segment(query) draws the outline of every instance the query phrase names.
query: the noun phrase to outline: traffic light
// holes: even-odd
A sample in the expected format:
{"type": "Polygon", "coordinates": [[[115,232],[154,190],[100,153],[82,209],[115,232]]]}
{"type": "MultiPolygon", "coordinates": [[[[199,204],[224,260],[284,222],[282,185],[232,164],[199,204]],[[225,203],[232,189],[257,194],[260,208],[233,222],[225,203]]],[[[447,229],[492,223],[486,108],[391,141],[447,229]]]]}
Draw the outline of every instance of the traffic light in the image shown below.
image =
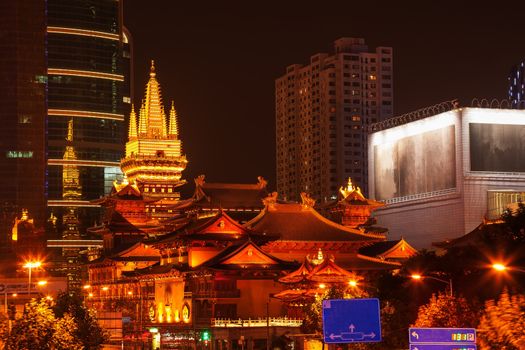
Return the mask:
{"type": "Polygon", "coordinates": [[[207,330],[205,330],[201,332],[201,341],[209,341],[211,339],[210,334],[211,333],[207,330]]]}

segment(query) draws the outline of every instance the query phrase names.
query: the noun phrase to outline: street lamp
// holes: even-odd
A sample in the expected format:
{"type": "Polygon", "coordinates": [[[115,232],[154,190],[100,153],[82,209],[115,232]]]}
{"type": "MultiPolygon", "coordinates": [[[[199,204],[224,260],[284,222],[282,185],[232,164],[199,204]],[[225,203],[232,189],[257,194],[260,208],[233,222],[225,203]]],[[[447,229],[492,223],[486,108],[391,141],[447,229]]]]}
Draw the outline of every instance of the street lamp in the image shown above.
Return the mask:
{"type": "Polygon", "coordinates": [[[510,271],[515,271],[525,273],[525,269],[519,267],[509,266],[504,265],[506,264],[500,263],[494,263],[492,266],[493,269],[499,272],[510,271]]]}
{"type": "Polygon", "coordinates": [[[443,279],[432,276],[423,275],[417,274],[413,274],[409,276],[414,280],[418,280],[429,279],[435,280],[446,284],[449,286],[450,296],[454,295],[453,294],[453,288],[452,279],[448,279],[448,280],[443,279]]]}
{"type": "Polygon", "coordinates": [[[28,296],[30,299],[31,293],[31,273],[33,268],[37,268],[41,266],[41,262],[39,261],[30,261],[23,265],[24,268],[28,268],[29,269],[28,284],[28,296]]]}

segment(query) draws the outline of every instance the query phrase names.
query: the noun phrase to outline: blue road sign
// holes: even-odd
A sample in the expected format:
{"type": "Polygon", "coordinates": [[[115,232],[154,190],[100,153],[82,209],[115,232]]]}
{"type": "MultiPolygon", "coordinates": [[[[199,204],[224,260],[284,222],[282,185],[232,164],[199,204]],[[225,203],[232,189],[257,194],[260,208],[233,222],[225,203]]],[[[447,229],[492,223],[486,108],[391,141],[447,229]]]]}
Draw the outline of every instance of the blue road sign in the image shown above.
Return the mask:
{"type": "Polygon", "coordinates": [[[476,330],[473,328],[409,328],[409,340],[410,344],[419,344],[423,343],[438,344],[470,344],[474,345],[476,342],[476,330]]]}
{"type": "Polygon", "coordinates": [[[461,345],[455,344],[451,345],[439,344],[411,344],[410,346],[410,350],[477,350],[477,349],[476,345],[461,345]]]}
{"type": "Polygon", "coordinates": [[[380,308],[379,305],[379,299],[372,298],[370,299],[336,299],[323,301],[323,331],[325,343],[356,343],[381,342],[380,308]]]}

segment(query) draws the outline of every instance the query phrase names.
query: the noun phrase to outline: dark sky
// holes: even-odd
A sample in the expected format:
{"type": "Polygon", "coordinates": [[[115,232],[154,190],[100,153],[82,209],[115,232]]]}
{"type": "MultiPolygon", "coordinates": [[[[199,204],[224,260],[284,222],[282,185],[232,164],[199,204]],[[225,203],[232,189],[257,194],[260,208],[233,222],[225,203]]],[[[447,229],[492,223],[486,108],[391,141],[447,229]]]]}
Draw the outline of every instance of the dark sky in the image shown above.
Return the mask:
{"type": "Polygon", "coordinates": [[[334,39],[345,36],[363,37],[372,49],[378,46],[391,46],[394,50],[394,102],[396,115],[458,97],[463,105],[469,105],[473,97],[505,98],[510,67],[525,58],[524,4],[517,1],[498,2],[497,9],[474,1],[383,1],[368,1],[364,4],[349,0],[333,2],[259,1],[126,1],[124,2],[125,24],[133,35],[136,108],[144,93],[150,59],[155,59],[165,103],[174,98],[179,117],[179,129],[189,164],[183,176],[191,183],[196,175],[205,174],[208,182],[234,182],[255,183],[258,174],[268,179],[270,188],[275,189],[274,80],[284,73],[286,66],[295,63],[307,63],[311,55],[320,52],[331,52],[334,39]]]}

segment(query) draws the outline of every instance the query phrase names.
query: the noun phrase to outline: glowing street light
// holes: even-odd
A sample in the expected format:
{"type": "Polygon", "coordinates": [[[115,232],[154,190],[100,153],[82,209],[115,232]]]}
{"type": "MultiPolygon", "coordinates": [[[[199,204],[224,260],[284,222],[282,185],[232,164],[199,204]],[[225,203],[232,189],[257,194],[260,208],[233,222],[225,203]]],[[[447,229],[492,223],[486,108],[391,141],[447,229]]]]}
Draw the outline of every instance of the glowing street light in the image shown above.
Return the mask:
{"type": "Polygon", "coordinates": [[[413,274],[409,276],[414,280],[418,280],[429,279],[435,280],[446,284],[449,286],[450,296],[454,295],[453,294],[453,290],[452,279],[446,280],[432,276],[423,275],[419,274],[413,274]]]}
{"type": "Polygon", "coordinates": [[[91,287],[91,285],[87,284],[83,286],[83,289],[90,289],[91,287]]]}
{"type": "Polygon", "coordinates": [[[41,280],[37,282],[38,286],[43,286],[47,285],[48,282],[45,280],[41,280]]]}
{"type": "Polygon", "coordinates": [[[357,287],[357,281],[353,280],[350,280],[349,283],[350,286],[353,287],[357,287]]]}
{"type": "Polygon", "coordinates": [[[510,271],[514,271],[521,272],[525,273],[525,269],[519,267],[509,266],[504,265],[506,264],[500,263],[494,263],[492,266],[493,269],[499,272],[510,271]]]}
{"type": "Polygon", "coordinates": [[[43,264],[39,261],[29,261],[22,267],[30,269],[29,270],[28,283],[28,295],[29,299],[31,295],[31,273],[33,268],[37,268],[41,266],[43,264]]]}

